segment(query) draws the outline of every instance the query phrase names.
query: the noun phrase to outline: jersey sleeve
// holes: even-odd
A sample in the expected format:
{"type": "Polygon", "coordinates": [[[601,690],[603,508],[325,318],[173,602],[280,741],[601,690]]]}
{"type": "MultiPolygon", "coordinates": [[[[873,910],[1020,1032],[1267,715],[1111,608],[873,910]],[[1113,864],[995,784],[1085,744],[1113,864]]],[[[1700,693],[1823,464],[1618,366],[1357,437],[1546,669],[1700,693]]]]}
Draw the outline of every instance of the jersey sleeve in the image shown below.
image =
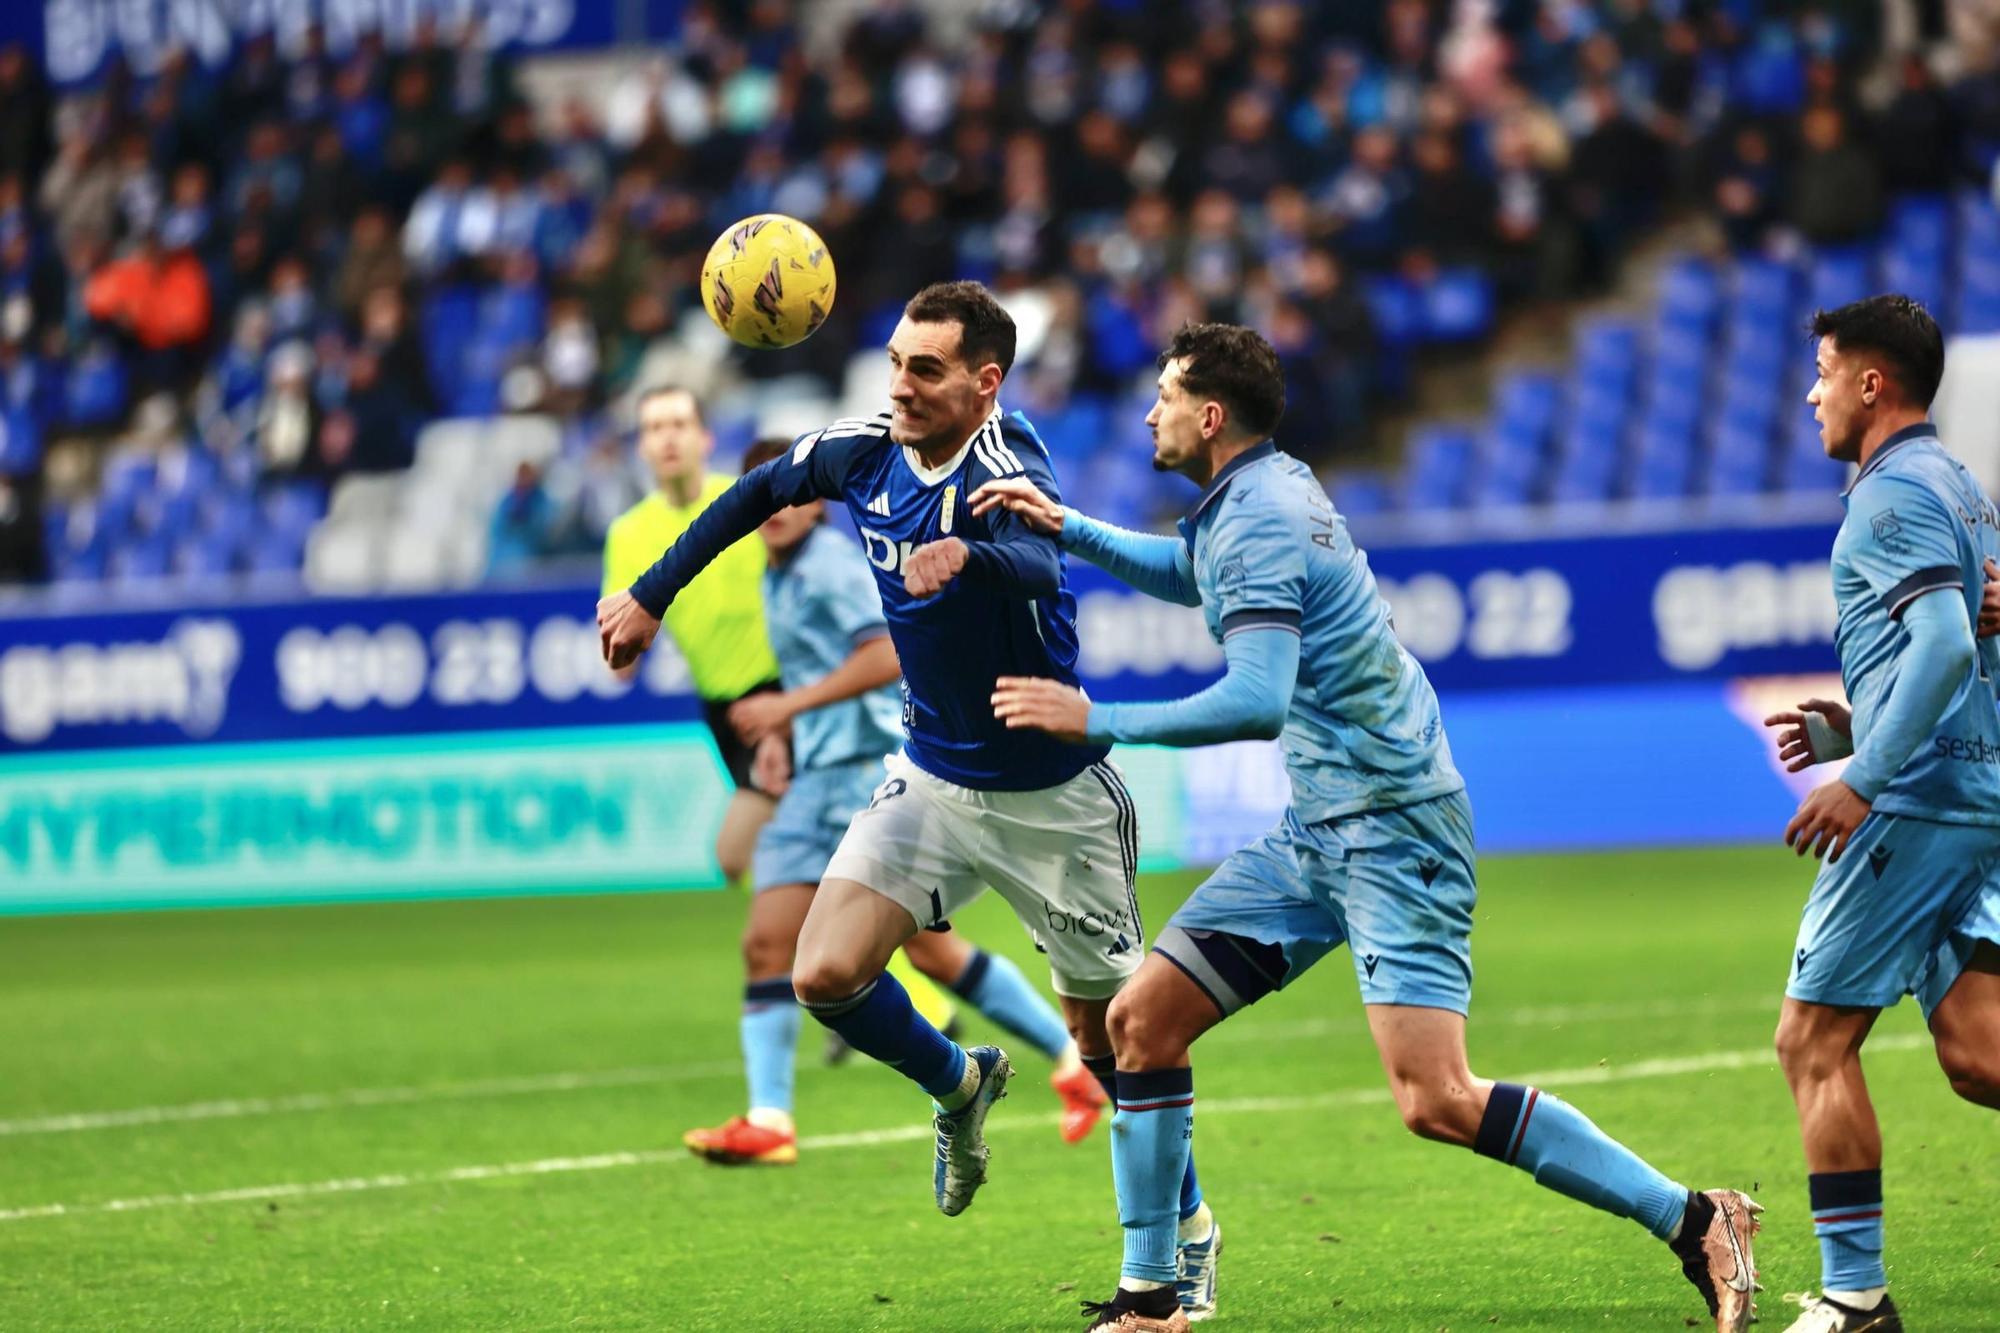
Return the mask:
{"type": "Polygon", "coordinates": [[[1244,629],[1270,627],[1300,632],[1306,581],[1306,547],[1311,538],[1302,516],[1295,519],[1276,498],[1258,488],[1239,485],[1222,500],[1222,511],[1211,520],[1203,563],[1209,567],[1202,596],[1214,601],[1223,638],[1244,629]]]}
{"type": "MultiPolygon", "coordinates": [[[[1060,587],[1059,549],[1053,537],[1037,531],[1004,506],[986,515],[991,542],[969,542],[965,574],[1015,596],[1030,598],[1053,596],[1060,587]]],[[[1024,476],[1048,497],[1059,503],[1061,499],[1051,466],[1038,441],[1025,429],[1001,429],[996,423],[982,430],[974,439],[975,475],[968,480],[973,491],[988,478],[1024,476]]]]}
{"type": "Polygon", "coordinates": [[[833,625],[854,646],[888,633],[888,627],[872,571],[850,541],[828,532],[817,541],[822,550],[805,553],[814,563],[808,570],[814,598],[833,625]]]}
{"type": "Polygon", "coordinates": [[[1899,619],[1913,600],[1933,590],[1963,588],[1963,579],[1957,535],[1952,514],[1939,496],[1918,482],[1895,476],[1878,476],[1857,487],[1850,499],[1849,522],[1855,525],[1848,555],[1851,567],[1864,578],[1891,619],[1899,619]]]}
{"type": "Polygon", "coordinates": [[[868,419],[841,419],[824,428],[798,437],[786,454],[763,466],[772,467],[771,491],[782,507],[808,503],[814,499],[842,500],[846,478],[856,458],[886,441],[889,427],[886,415],[868,419]]]}

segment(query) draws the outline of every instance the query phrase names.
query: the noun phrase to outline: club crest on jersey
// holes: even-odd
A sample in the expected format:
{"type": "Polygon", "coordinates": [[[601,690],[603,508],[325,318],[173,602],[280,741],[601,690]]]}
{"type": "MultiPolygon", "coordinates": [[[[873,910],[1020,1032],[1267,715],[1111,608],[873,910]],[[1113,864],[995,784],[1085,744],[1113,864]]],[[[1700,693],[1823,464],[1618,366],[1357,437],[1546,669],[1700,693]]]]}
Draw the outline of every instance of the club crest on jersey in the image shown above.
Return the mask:
{"type": "Polygon", "coordinates": [[[953,529],[955,513],[956,489],[955,483],[946,486],[942,498],[940,522],[940,532],[949,535],[953,529]]]}

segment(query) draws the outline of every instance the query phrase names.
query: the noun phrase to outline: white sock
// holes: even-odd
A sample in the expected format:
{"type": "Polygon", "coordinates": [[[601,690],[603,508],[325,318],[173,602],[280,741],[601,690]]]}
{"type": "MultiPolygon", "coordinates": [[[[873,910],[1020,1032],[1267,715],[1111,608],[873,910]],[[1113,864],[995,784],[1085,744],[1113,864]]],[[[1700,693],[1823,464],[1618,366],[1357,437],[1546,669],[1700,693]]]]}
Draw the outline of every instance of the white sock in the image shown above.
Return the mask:
{"type": "Polygon", "coordinates": [[[1122,1289],[1134,1293],[1148,1292],[1165,1288],[1171,1285],[1170,1283],[1134,1278],[1127,1276],[1121,1276],[1119,1285],[1122,1289]]]}
{"type": "Polygon", "coordinates": [[[1886,1286],[1879,1286],[1859,1291],[1823,1291],[1822,1296],[1843,1306],[1860,1311],[1871,1311],[1879,1305],[1886,1293],[1886,1286]]]}
{"type": "Polygon", "coordinates": [[[982,1075],[977,1061],[968,1053],[965,1060],[965,1068],[959,1086],[950,1093],[935,1100],[945,1111],[955,1111],[967,1105],[980,1087],[982,1075]]]}
{"type": "Polygon", "coordinates": [[[761,1107],[752,1107],[745,1116],[751,1125],[784,1133],[795,1133],[795,1128],[793,1118],[790,1112],[781,1108],[761,1107]]]}
{"type": "Polygon", "coordinates": [[[1204,1199],[1198,1206],[1196,1212],[1178,1223],[1178,1240],[1182,1243],[1198,1243],[1206,1240],[1211,1232],[1214,1224],[1212,1213],[1204,1199]]]}
{"type": "Polygon", "coordinates": [[[1056,1058],[1053,1072],[1056,1077],[1067,1077],[1083,1066],[1079,1049],[1075,1041],[1071,1040],[1056,1058]]]}

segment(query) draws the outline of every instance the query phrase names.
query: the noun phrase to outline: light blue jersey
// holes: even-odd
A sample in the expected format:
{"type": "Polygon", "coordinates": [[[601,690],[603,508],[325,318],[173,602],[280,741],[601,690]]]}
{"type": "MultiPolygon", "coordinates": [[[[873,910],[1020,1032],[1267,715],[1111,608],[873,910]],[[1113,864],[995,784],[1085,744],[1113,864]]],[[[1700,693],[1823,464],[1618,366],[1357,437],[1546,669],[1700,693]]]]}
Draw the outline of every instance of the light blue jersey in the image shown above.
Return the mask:
{"type": "MultiPolygon", "coordinates": [[[[1927,593],[1958,593],[1970,621],[1976,624],[1986,557],[2000,558],[2000,515],[1970,473],[1941,446],[1931,425],[1906,428],[1880,448],[1843,498],[1848,511],[1833,547],[1832,572],[1838,615],[1836,646],[1852,711],[1855,746],[1862,749],[1896,681],[1909,638],[1899,620],[1911,601],[1927,593]]],[[[1936,727],[1874,799],[1873,810],[1947,823],[2000,826],[2000,712],[1995,705],[1995,682],[2000,679],[2000,643],[1979,640],[1977,665],[1959,686],[1936,727]]]]}
{"type": "Polygon", "coordinates": [[[1389,612],[1361,551],[1309,467],[1266,442],[1240,454],[1219,472],[1181,523],[1208,629],[1217,642],[1242,629],[1282,625],[1300,633],[1301,653],[1297,680],[1281,737],[1297,818],[1308,825],[1358,812],[1396,808],[1463,790],[1464,783],[1452,760],[1435,693],[1421,668],[1394,636],[1389,612]]]}
{"type": "MultiPolygon", "coordinates": [[[[778,660],[783,687],[791,691],[823,678],[844,663],[858,645],[889,633],[872,572],[858,546],[823,524],[813,529],[791,555],[766,571],[763,585],[769,636],[778,660]]],[[[864,760],[873,763],[903,745],[899,698],[895,685],[887,685],[857,697],[798,715],[793,724],[793,768],[799,773],[864,760]]]]}

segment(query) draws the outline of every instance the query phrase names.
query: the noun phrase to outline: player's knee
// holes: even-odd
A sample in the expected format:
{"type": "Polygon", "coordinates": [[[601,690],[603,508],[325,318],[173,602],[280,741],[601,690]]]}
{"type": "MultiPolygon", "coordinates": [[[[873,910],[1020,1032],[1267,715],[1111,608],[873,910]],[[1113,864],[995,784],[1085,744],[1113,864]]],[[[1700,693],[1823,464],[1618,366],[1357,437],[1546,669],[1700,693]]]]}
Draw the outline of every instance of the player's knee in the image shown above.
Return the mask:
{"type": "Polygon", "coordinates": [[[1120,1069],[1135,1071],[1178,1067],[1186,1063],[1187,1045],[1174,1033],[1172,1021],[1144,1003],[1131,987],[1113,998],[1106,1015],[1106,1028],[1120,1069]]]}
{"type": "Polygon", "coordinates": [[[1810,1023],[1787,1011],[1781,1018],[1773,1036],[1773,1047],[1781,1067],[1788,1079],[1794,1082],[1815,1080],[1829,1077],[1838,1069],[1841,1052],[1837,1047],[1821,1039],[1810,1023]]]}
{"type": "Polygon", "coordinates": [[[1955,1093],[1969,1102],[2000,1110],[2000,1051],[1961,1040],[1940,1040],[1937,1050],[1940,1065],[1955,1093]]]}
{"type": "Polygon", "coordinates": [[[792,974],[794,992],[801,1002],[807,1004],[831,1004],[853,995],[872,978],[852,961],[820,956],[809,958],[802,955],[795,963],[792,974]]]}
{"type": "Polygon", "coordinates": [[[760,925],[753,925],[745,930],[741,940],[741,948],[747,976],[756,977],[779,976],[788,970],[794,941],[783,932],[760,925]]]}
{"type": "Polygon", "coordinates": [[[717,863],[725,882],[732,884],[740,879],[749,871],[751,858],[749,850],[736,845],[736,840],[725,837],[718,840],[715,849],[717,863]]]}
{"type": "Polygon", "coordinates": [[[1404,1124],[1411,1133],[1426,1140],[1455,1144],[1470,1144],[1476,1135],[1478,1115],[1470,1097],[1442,1087],[1411,1084],[1398,1089],[1397,1100],[1404,1124]]]}

